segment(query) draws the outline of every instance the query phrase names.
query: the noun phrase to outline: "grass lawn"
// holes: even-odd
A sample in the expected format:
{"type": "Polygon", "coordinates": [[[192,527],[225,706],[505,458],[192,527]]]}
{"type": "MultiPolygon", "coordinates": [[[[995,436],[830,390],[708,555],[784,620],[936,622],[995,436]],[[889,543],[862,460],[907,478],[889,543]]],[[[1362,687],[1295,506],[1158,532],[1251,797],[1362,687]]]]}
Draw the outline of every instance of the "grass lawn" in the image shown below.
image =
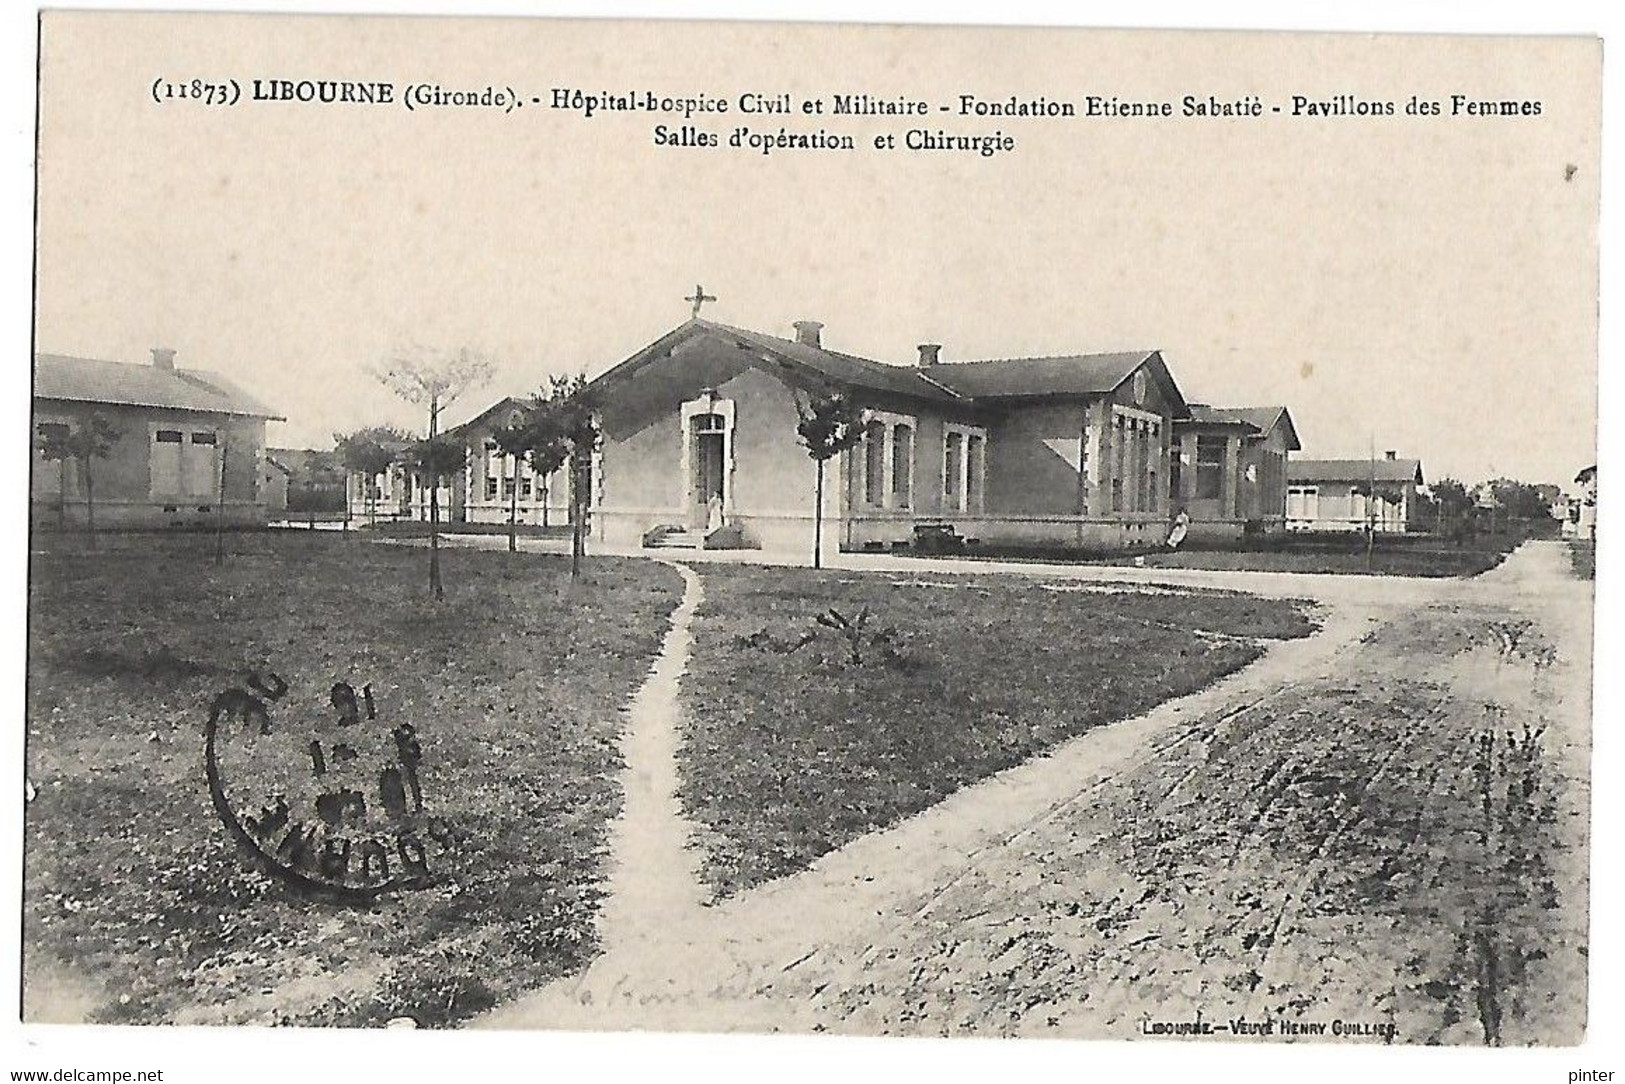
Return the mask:
{"type": "Polygon", "coordinates": [[[27,975],[42,988],[71,989],[95,1021],[375,1023],[406,1014],[429,1026],[456,1020],[522,990],[580,969],[596,953],[593,930],[609,821],[619,808],[618,709],[645,676],[681,587],[675,574],[652,563],[594,559],[581,586],[570,585],[566,558],[445,550],[446,599],[437,604],[426,597],[426,552],[316,532],[229,535],[227,562],[216,569],[210,536],[108,535],[99,554],[76,552],[77,539],[57,538],[61,552],[34,553],[30,581],[26,844],[23,918],[27,975]],[[422,745],[424,802],[449,824],[457,843],[431,886],[356,906],[303,894],[248,864],[212,808],[202,768],[202,729],[211,699],[252,667],[268,667],[289,683],[277,711],[321,713],[333,682],[371,683],[381,717],[413,723],[422,745]]]}
{"type": "Polygon", "coordinates": [[[1411,576],[1436,578],[1474,576],[1498,565],[1510,552],[1529,537],[1547,537],[1550,533],[1514,531],[1498,534],[1481,533],[1464,539],[1459,547],[1450,539],[1428,535],[1379,536],[1368,567],[1364,535],[1290,535],[1275,544],[1254,548],[1155,550],[1141,554],[1085,552],[1062,548],[1012,550],[1001,547],[976,547],[962,556],[993,560],[1023,560],[1064,563],[1140,564],[1144,567],[1330,574],[1411,576]]]}
{"type": "MultiPolygon", "coordinates": [[[[1200,550],[1147,554],[1144,561],[1146,567],[1221,570],[1247,570],[1297,573],[1408,576],[1434,578],[1475,576],[1500,564],[1510,549],[1465,546],[1458,549],[1448,543],[1433,543],[1377,547],[1368,566],[1364,548],[1295,547],[1289,544],[1281,549],[1252,551],[1200,550]]],[[[1131,564],[1133,559],[1118,559],[1112,563],[1131,564]]]]}
{"type": "Polygon", "coordinates": [[[800,869],[857,836],[930,806],[952,792],[1094,727],[1136,715],[1171,697],[1191,692],[1253,661],[1264,651],[1260,639],[1304,636],[1313,629],[1302,604],[1227,593],[1156,589],[1128,592],[1009,580],[914,580],[895,576],[716,565],[703,569],[705,598],[696,627],[695,655],[683,686],[689,721],[680,755],[681,795],[704,845],[703,874],[720,897],[800,869]],[[797,650],[785,650],[814,627],[815,614],[833,607],[849,620],[869,609],[861,664],[851,664],[844,638],[827,630],[797,650]],[[884,625],[898,630],[895,638],[873,636],[884,625]]]}
{"type": "Polygon", "coordinates": [[[1595,580],[1595,540],[1572,540],[1570,544],[1570,552],[1573,569],[1579,578],[1587,580],[1595,580]]]}
{"type": "MultiPolygon", "coordinates": [[[[352,520],[352,529],[363,528],[370,534],[395,538],[428,538],[431,532],[427,521],[400,520],[389,522],[381,521],[368,526],[364,516],[352,520]]],[[[510,527],[505,521],[500,523],[472,522],[451,523],[444,522],[439,526],[442,534],[508,535],[510,527]]],[[[547,526],[519,523],[513,527],[516,537],[569,539],[571,533],[569,525],[552,524],[547,526]]]]}

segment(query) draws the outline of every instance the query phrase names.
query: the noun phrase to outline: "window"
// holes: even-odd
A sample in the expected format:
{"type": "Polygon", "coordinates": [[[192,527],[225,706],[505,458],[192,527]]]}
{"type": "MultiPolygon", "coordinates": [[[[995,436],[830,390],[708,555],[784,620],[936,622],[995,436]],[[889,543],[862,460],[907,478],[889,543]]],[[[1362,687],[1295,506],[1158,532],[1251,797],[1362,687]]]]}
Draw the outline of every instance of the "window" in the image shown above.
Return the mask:
{"type": "Polygon", "coordinates": [[[175,495],[182,491],[183,434],[178,430],[159,429],[154,432],[150,463],[151,470],[150,491],[152,495],[175,495]]]}
{"type": "Polygon", "coordinates": [[[1127,473],[1128,458],[1127,453],[1128,430],[1125,417],[1119,413],[1113,417],[1112,488],[1112,512],[1120,512],[1124,510],[1124,487],[1123,480],[1127,473]]]}
{"type": "Polygon", "coordinates": [[[519,478],[518,485],[518,496],[520,500],[527,501],[531,499],[532,491],[532,479],[527,472],[519,478]]]}
{"type": "Polygon", "coordinates": [[[221,484],[221,463],[218,451],[218,434],[213,431],[192,431],[190,436],[183,467],[185,494],[192,497],[214,497],[218,495],[221,484]]]}
{"type": "Polygon", "coordinates": [[[504,472],[503,457],[496,444],[489,441],[485,443],[484,470],[484,499],[488,501],[498,500],[500,494],[500,478],[504,472]]]}
{"type": "Polygon", "coordinates": [[[1158,483],[1158,468],[1161,455],[1160,435],[1155,424],[1148,430],[1146,442],[1146,463],[1144,479],[1145,510],[1155,513],[1160,510],[1162,493],[1158,483]]]}
{"type": "Polygon", "coordinates": [[[1196,441],[1196,498],[1201,499],[1218,499],[1222,496],[1226,438],[1219,436],[1197,436],[1196,441]]]}
{"type": "Polygon", "coordinates": [[[911,507],[913,445],[913,430],[907,424],[899,424],[894,427],[892,437],[892,507],[906,510],[911,507]]]}
{"type": "Polygon", "coordinates": [[[1134,464],[1139,470],[1139,478],[1134,479],[1134,511],[1139,512],[1156,512],[1157,504],[1157,454],[1161,440],[1155,440],[1155,426],[1147,421],[1134,424],[1134,464]]]}
{"type": "Polygon", "coordinates": [[[1296,519],[1310,520],[1318,518],[1318,486],[1294,486],[1287,489],[1287,514],[1289,518],[1296,519]]]}
{"type": "Polygon", "coordinates": [[[1171,446],[1170,452],[1168,484],[1168,493],[1170,501],[1177,505],[1182,498],[1181,484],[1182,480],[1182,444],[1176,443],[1171,446]]]}
{"type": "Polygon", "coordinates": [[[943,510],[951,512],[980,512],[982,507],[985,471],[986,432],[979,428],[949,423],[945,427],[943,467],[943,510]]]}
{"type": "Polygon", "coordinates": [[[63,441],[69,436],[70,428],[66,423],[41,423],[38,427],[42,454],[38,454],[34,483],[43,495],[60,496],[71,494],[75,487],[76,472],[74,468],[75,461],[69,458],[54,461],[45,459],[42,453],[44,441],[63,441]]]}
{"type": "Polygon", "coordinates": [[[885,498],[885,443],[886,425],[880,421],[872,419],[864,428],[864,502],[871,506],[883,506],[885,498]]]}
{"type": "Polygon", "coordinates": [[[985,438],[979,435],[971,435],[966,438],[966,484],[965,511],[981,512],[983,508],[983,481],[985,466],[985,438]]]}

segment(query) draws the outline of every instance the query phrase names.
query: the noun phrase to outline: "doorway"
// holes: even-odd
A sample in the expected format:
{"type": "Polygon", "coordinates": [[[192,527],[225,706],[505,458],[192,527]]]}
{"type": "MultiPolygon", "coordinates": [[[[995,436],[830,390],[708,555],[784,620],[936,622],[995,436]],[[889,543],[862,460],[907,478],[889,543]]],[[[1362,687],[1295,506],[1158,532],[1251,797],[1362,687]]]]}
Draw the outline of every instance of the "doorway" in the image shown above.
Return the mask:
{"type": "Polygon", "coordinates": [[[692,416],[690,424],[690,494],[689,527],[696,530],[709,530],[722,525],[727,507],[726,420],[722,414],[706,413],[692,416]]]}

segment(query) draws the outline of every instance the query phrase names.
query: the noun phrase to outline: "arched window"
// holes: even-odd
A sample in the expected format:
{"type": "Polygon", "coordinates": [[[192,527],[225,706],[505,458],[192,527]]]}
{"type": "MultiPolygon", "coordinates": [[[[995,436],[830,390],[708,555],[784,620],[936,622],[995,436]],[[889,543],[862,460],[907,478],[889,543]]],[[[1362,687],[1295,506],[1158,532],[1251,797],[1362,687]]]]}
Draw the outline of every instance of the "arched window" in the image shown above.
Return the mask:
{"type": "Polygon", "coordinates": [[[875,419],[865,425],[865,473],[864,496],[865,503],[872,506],[884,505],[885,489],[885,424],[875,419]]]}
{"type": "Polygon", "coordinates": [[[913,429],[905,424],[898,424],[892,430],[892,508],[906,509],[911,508],[913,448],[913,429]]]}

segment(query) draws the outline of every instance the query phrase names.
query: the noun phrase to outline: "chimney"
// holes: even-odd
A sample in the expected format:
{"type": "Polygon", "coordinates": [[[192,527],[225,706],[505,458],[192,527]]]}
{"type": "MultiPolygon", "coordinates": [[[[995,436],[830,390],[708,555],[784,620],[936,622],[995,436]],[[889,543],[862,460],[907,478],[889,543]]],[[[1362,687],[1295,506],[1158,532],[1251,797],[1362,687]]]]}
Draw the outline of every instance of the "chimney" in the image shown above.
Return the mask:
{"type": "Polygon", "coordinates": [[[941,344],[918,344],[918,366],[926,367],[938,364],[940,359],[941,344]]]}
{"type": "Polygon", "coordinates": [[[174,371],[174,360],[176,352],[173,348],[158,347],[151,350],[154,368],[167,371],[174,371]]]}
{"type": "Polygon", "coordinates": [[[1397,454],[1396,450],[1386,450],[1384,454],[1385,459],[1391,461],[1395,460],[1397,454]]]}
{"type": "Polygon", "coordinates": [[[820,322],[810,320],[794,321],[794,327],[796,334],[796,341],[801,344],[816,347],[821,347],[821,331],[824,325],[820,322]]]}

